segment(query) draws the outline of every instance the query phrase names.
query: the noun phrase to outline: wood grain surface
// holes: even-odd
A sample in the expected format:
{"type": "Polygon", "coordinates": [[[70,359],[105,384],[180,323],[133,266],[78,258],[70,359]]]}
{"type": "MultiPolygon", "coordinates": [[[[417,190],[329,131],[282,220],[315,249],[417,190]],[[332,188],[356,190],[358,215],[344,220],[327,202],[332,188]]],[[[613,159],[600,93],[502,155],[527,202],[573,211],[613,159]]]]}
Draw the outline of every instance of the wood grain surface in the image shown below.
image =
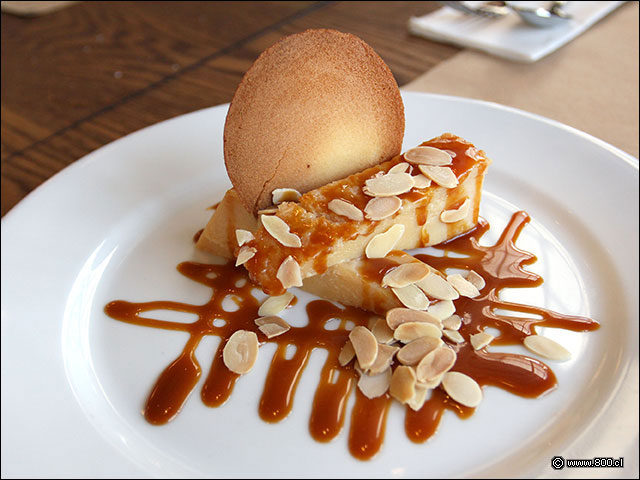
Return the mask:
{"type": "Polygon", "coordinates": [[[333,28],[358,35],[371,45],[388,64],[401,86],[458,52],[458,48],[428,41],[408,35],[406,24],[410,16],[425,14],[439,7],[436,2],[83,2],[38,18],[22,18],[3,13],[1,17],[2,44],[1,173],[1,210],[2,216],[32,190],[66,166],[92,151],[122,136],[163,120],[198,109],[229,102],[243,74],[262,51],[283,36],[310,28],[333,28]]]}

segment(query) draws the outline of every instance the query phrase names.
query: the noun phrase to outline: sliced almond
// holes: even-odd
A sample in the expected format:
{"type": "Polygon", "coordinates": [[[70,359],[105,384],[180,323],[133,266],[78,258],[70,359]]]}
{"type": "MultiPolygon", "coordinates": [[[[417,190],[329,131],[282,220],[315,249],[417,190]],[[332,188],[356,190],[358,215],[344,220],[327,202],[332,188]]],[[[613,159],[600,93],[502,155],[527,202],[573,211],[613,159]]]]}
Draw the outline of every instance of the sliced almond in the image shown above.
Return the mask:
{"type": "Polygon", "coordinates": [[[458,372],[447,372],[444,376],[441,384],[447,394],[455,401],[466,407],[474,408],[478,406],[482,399],[482,390],[475,380],[465,374],[458,372]]]}
{"type": "Polygon", "coordinates": [[[365,181],[366,193],[368,195],[378,197],[386,197],[399,195],[410,191],[414,185],[413,177],[407,173],[392,173],[371,178],[365,181]]]}
{"type": "Polygon", "coordinates": [[[286,321],[281,318],[277,316],[271,316],[267,317],[262,317],[255,319],[255,323],[258,327],[261,332],[269,339],[280,335],[286,332],[290,329],[290,325],[286,321]]]}
{"type": "Polygon", "coordinates": [[[443,345],[443,341],[439,338],[427,336],[425,337],[418,338],[403,346],[397,353],[396,358],[401,364],[411,366],[417,365],[428,353],[443,345]]]}
{"type": "Polygon", "coordinates": [[[276,207],[269,207],[258,211],[257,214],[260,215],[272,215],[277,213],[278,212],[278,208],[276,207]]]}
{"type": "Polygon", "coordinates": [[[344,200],[340,199],[332,199],[328,204],[328,208],[333,212],[339,215],[355,221],[362,221],[364,218],[363,212],[358,208],[352,204],[344,200]]]}
{"type": "Polygon", "coordinates": [[[568,361],[571,357],[571,353],[561,345],[554,341],[546,337],[538,335],[529,335],[524,340],[524,346],[532,352],[551,360],[562,361],[568,361]]]}
{"type": "Polygon", "coordinates": [[[421,322],[434,324],[436,326],[440,329],[442,328],[441,321],[437,318],[427,312],[399,307],[388,311],[386,315],[386,321],[388,326],[393,330],[402,324],[410,322],[421,322]]]}
{"type": "Polygon", "coordinates": [[[258,327],[261,332],[269,339],[276,337],[285,333],[290,329],[274,323],[269,323],[258,327]]]}
{"type": "Polygon", "coordinates": [[[399,288],[416,283],[424,279],[427,275],[431,273],[429,267],[423,263],[412,262],[403,264],[388,271],[384,276],[381,285],[399,288]]]}
{"type": "Polygon", "coordinates": [[[244,244],[254,239],[254,236],[250,231],[242,229],[236,229],[235,233],[238,246],[242,247],[244,244]]]}
{"type": "Polygon", "coordinates": [[[422,174],[418,174],[414,176],[413,175],[414,183],[414,188],[417,189],[423,189],[428,187],[431,186],[431,180],[422,174]]]}
{"type": "Polygon", "coordinates": [[[429,300],[421,290],[414,285],[408,285],[400,288],[391,287],[391,289],[400,302],[407,307],[414,310],[426,310],[429,305],[429,300]]]}
{"type": "Polygon", "coordinates": [[[479,350],[485,347],[490,344],[495,337],[485,332],[479,332],[481,333],[474,334],[470,336],[470,341],[474,349],[475,350],[479,350]]]}
{"type": "Polygon", "coordinates": [[[431,298],[443,300],[454,300],[460,297],[458,293],[452,285],[447,282],[445,278],[431,271],[425,278],[417,282],[417,286],[425,292],[431,298]]]}
{"type": "Polygon", "coordinates": [[[378,221],[391,216],[397,212],[402,206],[402,200],[394,195],[390,197],[375,197],[370,200],[365,207],[364,211],[368,220],[378,221]]]}
{"type": "Polygon", "coordinates": [[[371,399],[379,397],[386,393],[390,386],[392,375],[390,366],[385,369],[385,370],[375,375],[363,374],[360,377],[357,385],[360,390],[366,397],[371,399]]]}
{"type": "Polygon", "coordinates": [[[366,258],[384,258],[395,246],[401,238],[404,233],[405,228],[403,224],[393,224],[388,230],[373,237],[368,243],[365,249],[366,258]]]}
{"type": "Polygon", "coordinates": [[[425,385],[426,384],[416,383],[414,389],[414,396],[406,403],[410,408],[415,411],[419,411],[423,406],[426,401],[430,388],[425,385]]]}
{"type": "Polygon", "coordinates": [[[301,239],[295,234],[290,232],[290,228],[284,220],[274,215],[261,215],[260,217],[262,225],[273,238],[286,247],[298,248],[301,247],[301,239]]]}
{"type": "Polygon", "coordinates": [[[484,278],[473,270],[470,270],[466,277],[466,280],[476,287],[479,291],[483,289],[486,285],[484,278]]]}
{"type": "Polygon", "coordinates": [[[419,169],[425,176],[444,188],[455,188],[458,184],[458,179],[450,167],[423,165],[418,165],[419,169]]]}
{"type": "Polygon", "coordinates": [[[416,367],[416,375],[418,380],[422,382],[429,382],[439,377],[452,368],[456,361],[457,355],[452,349],[444,346],[442,346],[435,349],[425,356],[416,367]]]}
{"type": "Polygon", "coordinates": [[[393,335],[393,331],[389,327],[385,319],[378,317],[374,317],[373,321],[370,324],[370,329],[377,341],[381,344],[388,344],[394,341],[393,335]]]}
{"type": "Polygon", "coordinates": [[[420,146],[411,149],[404,154],[404,158],[409,162],[415,164],[438,166],[450,165],[452,162],[451,156],[445,151],[429,146],[420,146]]]}
{"type": "Polygon", "coordinates": [[[272,201],[274,205],[277,205],[284,202],[298,202],[301,196],[300,192],[294,189],[290,188],[281,188],[273,190],[272,195],[272,201]]]}
{"type": "Polygon", "coordinates": [[[287,289],[291,287],[299,287],[303,285],[301,274],[301,270],[299,264],[292,256],[288,256],[281,264],[276,274],[276,278],[280,281],[284,289],[287,289]]]}
{"type": "Polygon", "coordinates": [[[440,384],[444,375],[444,374],[437,377],[432,380],[424,382],[418,382],[421,384],[430,389],[437,388],[440,384]]]}
{"type": "Polygon", "coordinates": [[[470,206],[470,201],[468,198],[457,208],[443,211],[440,216],[440,220],[444,223],[453,223],[457,222],[466,218],[469,212],[470,206]]]}
{"type": "Polygon", "coordinates": [[[404,162],[400,162],[389,169],[387,173],[390,174],[399,173],[403,173],[407,172],[410,167],[409,163],[404,162]]]}
{"type": "Polygon", "coordinates": [[[246,246],[242,246],[239,250],[235,265],[236,266],[242,265],[252,258],[257,252],[256,248],[246,246]]]}
{"type": "Polygon", "coordinates": [[[405,366],[398,366],[394,371],[391,379],[390,388],[390,392],[391,396],[402,403],[407,403],[413,398],[415,394],[416,376],[414,371],[411,367],[405,366]]]}
{"type": "Polygon", "coordinates": [[[257,335],[253,332],[242,330],[238,330],[232,334],[223,350],[223,360],[226,367],[233,372],[239,374],[244,374],[249,372],[253,367],[256,361],[259,347],[257,335]]]}
{"type": "Polygon", "coordinates": [[[471,298],[481,295],[478,290],[472,283],[468,281],[459,274],[447,275],[447,281],[458,291],[460,295],[471,298]]]}
{"type": "Polygon", "coordinates": [[[378,352],[375,360],[372,366],[368,370],[367,374],[378,374],[384,371],[390,367],[393,360],[394,356],[399,349],[398,347],[391,346],[382,344],[378,344],[378,352]]]}
{"type": "Polygon", "coordinates": [[[378,353],[378,342],[372,333],[365,327],[361,326],[357,326],[350,332],[349,337],[359,363],[360,367],[365,370],[371,367],[375,361],[378,353]]]}
{"type": "Polygon", "coordinates": [[[290,292],[286,292],[282,295],[278,296],[272,296],[267,298],[262,304],[259,308],[258,313],[259,317],[265,317],[274,316],[279,314],[286,309],[286,307],[290,304],[294,297],[294,295],[290,292]]]}
{"type": "Polygon", "coordinates": [[[455,312],[455,306],[451,300],[441,300],[429,306],[428,312],[433,316],[441,320],[441,321],[452,316],[455,312]]]}
{"type": "Polygon", "coordinates": [[[352,344],[350,340],[347,341],[341,350],[338,357],[338,361],[341,366],[345,366],[351,362],[355,356],[355,351],[352,344]]]}
{"type": "Polygon", "coordinates": [[[427,336],[436,338],[440,338],[442,336],[442,332],[435,325],[428,323],[408,322],[400,325],[394,332],[394,338],[404,343],[408,343],[416,339],[427,336]]]}
{"type": "Polygon", "coordinates": [[[443,328],[451,330],[459,330],[462,324],[462,322],[459,316],[457,315],[453,315],[448,318],[442,321],[443,328]]]}
{"type": "Polygon", "coordinates": [[[462,343],[464,342],[464,338],[462,336],[459,332],[455,330],[443,329],[442,332],[443,335],[450,340],[455,343],[462,343]]]}

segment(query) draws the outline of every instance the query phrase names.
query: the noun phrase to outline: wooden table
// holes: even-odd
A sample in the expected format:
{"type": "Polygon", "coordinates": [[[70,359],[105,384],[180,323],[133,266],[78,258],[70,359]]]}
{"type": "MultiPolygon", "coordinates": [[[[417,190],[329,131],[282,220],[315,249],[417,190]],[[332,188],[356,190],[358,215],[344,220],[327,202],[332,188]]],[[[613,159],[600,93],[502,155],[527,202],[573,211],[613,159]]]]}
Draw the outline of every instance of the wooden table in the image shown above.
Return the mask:
{"type": "Polygon", "coordinates": [[[24,18],[2,13],[1,211],[3,215],[32,190],[65,167],[90,152],[127,134],[169,118],[202,108],[229,102],[243,74],[262,51],[285,35],[311,28],[332,28],[358,35],[371,45],[387,63],[401,86],[458,52],[458,48],[428,41],[409,35],[406,26],[409,16],[425,14],[439,7],[436,2],[395,2],[82,2],[40,17],[24,18]]]}

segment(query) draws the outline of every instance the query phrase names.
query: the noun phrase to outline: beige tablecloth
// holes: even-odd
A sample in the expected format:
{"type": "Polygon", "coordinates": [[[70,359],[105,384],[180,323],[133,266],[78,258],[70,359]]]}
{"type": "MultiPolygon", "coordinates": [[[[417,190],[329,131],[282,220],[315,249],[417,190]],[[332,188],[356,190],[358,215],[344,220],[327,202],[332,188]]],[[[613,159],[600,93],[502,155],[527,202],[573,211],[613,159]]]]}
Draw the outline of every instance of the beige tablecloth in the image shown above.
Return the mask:
{"type": "Polygon", "coordinates": [[[551,118],[584,131],[607,142],[636,157],[639,155],[639,39],[638,2],[629,2],[601,21],[585,33],[566,46],[534,64],[519,64],[467,49],[442,63],[404,87],[408,90],[454,95],[491,101],[515,107],[551,118]]]}

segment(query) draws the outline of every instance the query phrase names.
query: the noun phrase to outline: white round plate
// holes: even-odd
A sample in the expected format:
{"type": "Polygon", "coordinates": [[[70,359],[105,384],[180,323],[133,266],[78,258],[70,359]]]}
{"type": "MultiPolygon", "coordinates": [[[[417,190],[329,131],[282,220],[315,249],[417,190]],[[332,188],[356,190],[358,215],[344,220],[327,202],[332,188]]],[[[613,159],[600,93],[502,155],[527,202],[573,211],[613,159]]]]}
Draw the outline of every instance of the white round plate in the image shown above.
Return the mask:
{"type": "MultiPolygon", "coordinates": [[[[219,409],[203,406],[197,388],[175,420],[160,428],[146,423],[140,412],[156,377],[183,349],[185,333],[144,328],[118,322],[103,314],[103,306],[112,299],[139,301],[162,299],[201,303],[209,297],[208,289],[181,276],[175,268],[180,261],[208,259],[194,249],[192,238],[212,214],[207,207],[220,200],[230,185],[223,165],[222,136],[226,105],[188,114],[139,131],[104,147],[73,164],[29,195],[2,219],[2,477],[114,477],[365,477],[638,476],[638,160],[596,139],[550,120],[498,105],[452,97],[405,93],[406,119],[405,149],[448,130],[470,140],[494,159],[486,179],[481,213],[493,226],[486,241],[495,240],[514,210],[524,209],[533,217],[517,244],[539,256],[531,269],[546,278],[543,287],[509,292],[510,298],[566,313],[589,316],[602,322],[599,331],[587,333],[546,330],[574,353],[571,362],[550,364],[558,377],[558,389],[533,401],[487,386],[483,403],[468,421],[446,412],[436,435],[424,444],[412,444],[404,434],[403,408],[394,404],[388,418],[385,443],[379,455],[367,463],[352,458],[347,449],[347,428],[330,444],[315,443],[307,432],[311,403],[325,352],[316,350],[301,381],[290,417],[276,425],[260,421],[257,406],[274,345],[261,348],[257,368],[239,381],[229,401],[219,409]],[[624,457],[624,469],[550,469],[550,459],[556,454],[567,458],[624,457]]],[[[205,379],[218,339],[208,337],[196,350],[205,379]]],[[[290,322],[305,320],[304,305],[310,296],[301,293],[299,303],[286,315],[290,322]]]]}

